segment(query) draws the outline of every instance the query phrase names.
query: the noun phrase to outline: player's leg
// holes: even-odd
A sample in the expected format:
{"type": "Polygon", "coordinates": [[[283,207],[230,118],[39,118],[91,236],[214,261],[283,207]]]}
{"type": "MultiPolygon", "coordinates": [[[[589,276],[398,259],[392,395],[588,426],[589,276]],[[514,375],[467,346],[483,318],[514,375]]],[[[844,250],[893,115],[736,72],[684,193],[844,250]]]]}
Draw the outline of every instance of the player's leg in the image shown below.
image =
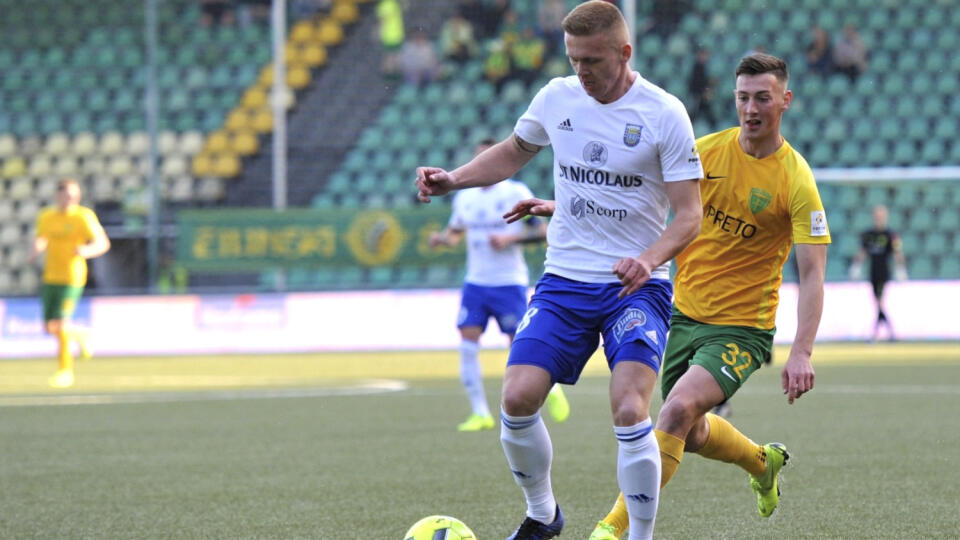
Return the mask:
{"type": "Polygon", "coordinates": [[[458,326],[461,336],[461,342],[459,348],[461,380],[471,406],[471,415],[457,427],[459,431],[477,431],[494,428],[495,423],[487,402],[479,358],[479,339],[485,329],[490,313],[485,309],[483,300],[484,288],[466,283],[462,289],[461,306],[458,317],[458,326]]]}
{"type": "MultiPolygon", "coordinates": [[[[660,385],[664,400],[672,387],[688,369],[690,359],[695,351],[696,338],[693,326],[685,322],[689,320],[674,309],[671,321],[670,334],[663,357],[660,385]]],[[[589,540],[618,540],[629,527],[629,516],[622,491],[607,515],[599,522],[591,535],[589,540]]],[[[683,440],[679,439],[679,448],[674,437],[664,438],[662,433],[654,430],[654,434],[657,439],[661,464],[661,476],[660,487],[662,487],[679,465],[683,452],[683,440]]]]}
{"type": "MultiPolygon", "coordinates": [[[[510,337],[511,343],[517,327],[527,309],[527,296],[526,287],[520,286],[495,287],[488,296],[488,308],[493,314],[502,332],[510,337]]],[[[564,421],[569,417],[570,407],[561,385],[554,384],[545,400],[545,406],[552,420],[559,423],[564,421]]]]}
{"type": "Polygon", "coordinates": [[[517,328],[516,335],[511,347],[502,392],[502,418],[501,441],[507,460],[516,482],[522,489],[527,503],[526,517],[510,539],[537,538],[552,538],[562,531],[564,519],[553,493],[550,475],[552,463],[552,443],[539,411],[554,383],[574,384],[599,342],[598,331],[584,319],[592,308],[592,295],[569,289],[575,282],[547,275],[538,282],[537,291],[517,328]],[[564,294],[561,302],[557,301],[557,294],[564,294]]]}
{"type": "Polygon", "coordinates": [[[50,386],[57,388],[65,388],[73,385],[74,379],[73,364],[74,360],[70,347],[70,339],[67,327],[68,318],[72,313],[74,303],[69,300],[68,287],[59,285],[44,284],[42,288],[42,299],[44,326],[47,333],[57,338],[58,348],[58,369],[49,379],[50,386]]]}

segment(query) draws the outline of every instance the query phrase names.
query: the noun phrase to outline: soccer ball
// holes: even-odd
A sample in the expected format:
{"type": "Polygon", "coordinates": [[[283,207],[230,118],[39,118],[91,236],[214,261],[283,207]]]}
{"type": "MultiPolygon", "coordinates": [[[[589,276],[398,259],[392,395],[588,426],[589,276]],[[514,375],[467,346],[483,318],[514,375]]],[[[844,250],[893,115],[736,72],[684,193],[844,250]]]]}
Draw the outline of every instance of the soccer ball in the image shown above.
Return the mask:
{"type": "Polygon", "coordinates": [[[464,523],[457,519],[449,516],[438,515],[434,515],[423,518],[413,525],[407,532],[404,537],[405,540],[476,540],[476,536],[464,523]]]}

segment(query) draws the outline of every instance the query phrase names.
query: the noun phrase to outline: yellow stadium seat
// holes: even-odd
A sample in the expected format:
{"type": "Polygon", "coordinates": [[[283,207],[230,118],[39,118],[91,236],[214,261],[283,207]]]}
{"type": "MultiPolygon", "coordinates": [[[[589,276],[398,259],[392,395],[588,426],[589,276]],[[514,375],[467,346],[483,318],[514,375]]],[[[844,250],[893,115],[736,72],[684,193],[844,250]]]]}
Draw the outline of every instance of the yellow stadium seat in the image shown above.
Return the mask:
{"type": "Polygon", "coordinates": [[[335,19],[343,23],[353,23],[358,19],[359,13],[355,3],[349,0],[336,0],[331,11],[331,16],[335,19]]]}
{"type": "Polygon", "coordinates": [[[235,153],[241,156],[249,156],[256,153],[259,149],[259,140],[254,132],[247,130],[242,130],[234,133],[231,140],[230,150],[235,153]]]}
{"type": "Polygon", "coordinates": [[[8,158],[4,161],[1,173],[3,178],[12,178],[24,175],[27,169],[24,160],[18,156],[13,156],[8,158]]]}
{"type": "Polygon", "coordinates": [[[232,178],[237,176],[240,172],[242,167],[240,160],[235,154],[225,153],[216,156],[213,162],[213,176],[224,178],[232,178]]]}
{"type": "Polygon", "coordinates": [[[249,128],[250,120],[250,115],[245,108],[234,108],[228,115],[224,125],[225,128],[230,131],[237,131],[247,129],[249,128]]]}
{"type": "MultiPolygon", "coordinates": [[[[254,86],[245,91],[242,98],[242,106],[251,109],[263,106],[267,101],[267,92],[258,86],[254,86]]],[[[272,85],[272,75],[270,83],[272,85]]]]}
{"type": "Polygon", "coordinates": [[[312,68],[315,68],[324,65],[327,59],[327,53],[326,49],[323,45],[316,43],[307,45],[303,48],[301,56],[304,63],[312,68]]]}
{"type": "Polygon", "coordinates": [[[38,154],[31,159],[27,170],[27,175],[34,177],[39,177],[48,175],[52,173],[53,167],[52,161],[50,159],[46,154],[38,154]]]}
{"type": "Polygon", "coordinates": [[[343,40],[344,36],[343,30],[339,22],[334,19],[328,18],[322,21],[318,27],[318,38],[320,43],[327,46],[332,45],[337,45],[343,40]]]}
{"type": "Polygon", "coordinates": [[[82,132],[75,135],[72,142],[72,153],[80,157],[85,157],[95,152],[97,148],[97,140],[95,134],[88,132],[82,132]]]}
{"type": "Polygon", "coordinates": [[[216,131],[209,135],[204,146],[204,151],[208,153],[214,154],[222,152],[228,148],[229,140],[227,133],[223,131],[216,131]]]}
{"type": "Polygon", "coordinates": [[[272,131],[273,127],[273,116],[271,111],[265,107],[257,110],[252,119],[251,126],[257,133],[266,133],[272,131]]]}
{"type": "Polygon", "coordinates": [[[288,86],[297,90],[301,89],[309,85],[311,78],[310,70],[302,66],[290,66],[286,75],[286,81],[288,86]]]}
{"type": "Polygon", "coordinates": [[[0,159],[4,159],[14,155],[18,151],[16,138],[12,135],[8,134],[0,134],[0,159]]]}
{"type": "Polygon", "coordinates": [[[192,171],[194,176],[201,177],[210,176],[213,172],[213,161],[210,155],[203,153],[194,156],[192,163],[192,171]]]}
{"type": "Polygon", "coordinates": [[[65,133],[55,133],[48,136],[44,144],[44,152],[48,154],[55,155],[66,153],[70,147],[70,139],[65,133]]]}
{"type": "Polygon", "coordinates": [[[314,26],[308,21],[304,20],[298,22],[291,28],[289,36],[289,41],[293,43],[307,43],[316,39],[314,26]]]}
{"type": "Polygon", "coordinates": [[[287,65],[306,63],[301,59],[303,47],[307,44],[301,44],[290,42],[285,47],[285,58],[287,65]]]}

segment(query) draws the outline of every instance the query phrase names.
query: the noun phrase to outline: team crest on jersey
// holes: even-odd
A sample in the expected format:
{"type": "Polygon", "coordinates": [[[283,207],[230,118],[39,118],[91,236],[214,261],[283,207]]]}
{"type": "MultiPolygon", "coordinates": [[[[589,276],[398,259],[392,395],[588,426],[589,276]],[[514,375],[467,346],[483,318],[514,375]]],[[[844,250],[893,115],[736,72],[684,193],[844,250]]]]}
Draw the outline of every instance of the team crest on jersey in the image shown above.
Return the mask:
{"type": "Polygon", "coordinates": [[[596,167],[602,166],[607,162],[608,156],[608,151],[605,145],[596,141],[591,141],[583,148],[583,160],[596,167]]]}
{"type": "Polygon", "coordinates": [[[636,124],[626,123],[623,138],[624,143],[629,147],[634,147],[639,143],[643,126],[636,124]]]}
{"type": "Polygon", "coordinates": [[[630,308],[625,311],[617,321],[615,325],[614,332],[616,339],[619,343],[624,335],[635,328],[644,326],[646,322],[646,314],[641,310],[634,308],[630,308]]]}
{"type": "Polygon", "coordinates": [[[750,193],[749,204],[751,212],[755,214],[765,209],[772,199],[772,195],[768,192],[760,188],[753,188],[750,193]]]}

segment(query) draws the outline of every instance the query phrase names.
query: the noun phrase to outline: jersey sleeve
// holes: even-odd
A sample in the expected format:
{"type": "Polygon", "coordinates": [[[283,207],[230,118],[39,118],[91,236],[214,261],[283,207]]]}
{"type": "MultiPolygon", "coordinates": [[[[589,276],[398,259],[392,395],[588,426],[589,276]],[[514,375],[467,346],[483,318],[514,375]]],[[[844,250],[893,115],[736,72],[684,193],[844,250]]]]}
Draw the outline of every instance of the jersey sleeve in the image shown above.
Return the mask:
{"type": "Polygon", "coordinates": [[[827,217],[816,186],[812,172],[808,167],[799,167],[793,177],[790,192],[789,203],[794,243],[801,244],[831,244],[831,239],[827,222],[827,217]]]}
{"type": "Polygon", "coordinates": [[[49,220],[48,218],[50,214],[49,210],[45,209],[39,213],[36,221],[35,234],[38,237],[46,237],[49,233],[48,229],[49,225],[49,220]]]}
{"type": "Polygon", "coordinates": [[[87,242],[94,240],[98,235],[103,234],[103,228],[96,215],[92,210],[88,210],[83,213],[82,221],[84,228],[84,238],[87,242]]]}
{"type": "Polygon", "coordinates": [[[662,175],[665,182],[678,181],[703,178],[703,171],[691,122],[685,109],[679,100],[671,100],[662,117],[661,132],[664,136],[660,142],[660,154],[662,175]]]}
{"type": "Polygon", "coordinates": [[[539,146],[546,146],[550,145],[549,135],[544,126],[544,116],[546,96],[550,87],[550,83],[539,90],[531,102],[526,111],[518,120],[514,129],[515,134],[526,141],[539,146]]]}

